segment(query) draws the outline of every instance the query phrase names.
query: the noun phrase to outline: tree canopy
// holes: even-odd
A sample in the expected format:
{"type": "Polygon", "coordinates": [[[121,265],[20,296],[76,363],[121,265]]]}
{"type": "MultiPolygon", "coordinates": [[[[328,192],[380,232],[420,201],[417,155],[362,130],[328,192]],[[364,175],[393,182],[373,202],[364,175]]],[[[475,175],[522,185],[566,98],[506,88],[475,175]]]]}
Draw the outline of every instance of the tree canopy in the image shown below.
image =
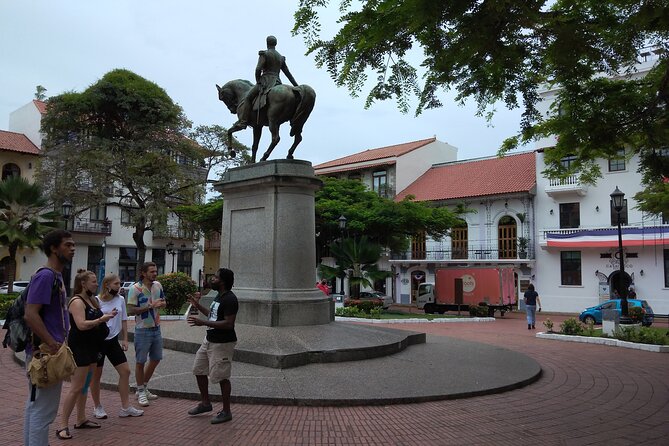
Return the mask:
{"type": "Polygon", "coordinates": [[[45,156],[38,171],[39,181],[47,187],[53,201],[57,204],[67,199],[73,203],[76,211],[81,212],[91,207],[108,204],[119,206],[129,215],[131,225],[135,230],[133,237],[139,252],[139,261],[143,263],[146,245],[143,238],[145,231],[165,228],[169,211],[176,205],[198,201],[203,195],[207,172],[205,158],[212,155],[186,136],[190,125],[179,106],[157,85],[128,70],[118,69],[108,73],[81,93],[69,92],[49,98],[42,122],[45,156]]]}
{"type": "MultiPolygon", "coordinates": [[[[669,194],[669,186],[659,187],[661,180],[669,176],[669,160],[666,151],[669,146],[668,104],[669,98],[669,13],[665,0],[621,0],[611,1],[589,0],[470,0],[458,1],[406,0],[341,0],[339,24],[333,38],[322,38],[319,11],[333,3],[326,0],[301,0],[295,15],[294,34],[302,35],[310,53],[314,53],[317,66],[326,68],[338,86],[346,86],[354,96],[369,87],[366,105],[394,98],[403,112],[410,110],[412,97],[417,99],[416,112],[444,106],[439,95],[453,89],[458,103],[471,98],[477,103],[479,114],[489,116],[500,101],[510,108],[523,107],[521,129],[504,142],[502,153],[546,135],[557,135],[557,146],[545,151],[548,168],[544,173],[553,178],[579,173],[583,182],[593,182],[600,175],[593,160],[617,157],[622,147],[640,155],[646,191],[669,194]],[[543,117],[537,108],[541,90],[559,88],[551,113],[543,117]],[[658,59],[646,77],[635,76],[635,70],[644,52],[658,59]],[[560,160],[567,155],[576,155],[577,160],[568,171],[561,167],[560,160]],[[369,81],[369,72],[376,72],[376,79],[369,81]]],[[[663,199],[648,200],[648,195],[638,195],[642,209],[651,212],[663,211],[652,205],[663,199]]]]}
{"type": "Polygon", "coordinates": [[[366,236],[371,240],[396,251],[404,250],[408,245],[408,238],[424,230],[428,235],[438,238],[445,236],[458,219],[457,215],[446,208],[432,207],[425,203],[414,201],[410,198],[397,202],[382,197],[370,190],[361,182],[354,180],[330,178],[326,177],[322,188],[317,192],[315,197],[317,245],[326,246],[342,235],[337,222],[342,214],[347,220],[345,233],[351,236],[366,236]]]}

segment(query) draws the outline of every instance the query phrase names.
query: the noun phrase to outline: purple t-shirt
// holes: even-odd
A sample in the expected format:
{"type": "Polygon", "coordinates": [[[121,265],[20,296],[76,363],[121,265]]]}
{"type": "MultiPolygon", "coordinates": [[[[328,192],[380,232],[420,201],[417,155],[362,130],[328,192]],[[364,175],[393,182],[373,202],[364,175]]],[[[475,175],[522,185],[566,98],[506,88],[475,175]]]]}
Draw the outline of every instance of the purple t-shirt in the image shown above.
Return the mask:
{"type": "MultiPolygon", "coordinates": [[[[42,317],[47,330],[56,342],[62,343],[66,339],[66,335],[69,330],[69,313],[65,307],[66,301],[66,294],[61,273],[55,273],[59,281],[61,290],[60,295],[55,295],[52,301],[52,289],[54,281],[54,271],[48,268],[44,268],[36,273],[31,280],[28,292],[27,299],[28,304],[42,304],[42,317]]],[[[32,350],[30,344],[28,349],[32,350]]]]}

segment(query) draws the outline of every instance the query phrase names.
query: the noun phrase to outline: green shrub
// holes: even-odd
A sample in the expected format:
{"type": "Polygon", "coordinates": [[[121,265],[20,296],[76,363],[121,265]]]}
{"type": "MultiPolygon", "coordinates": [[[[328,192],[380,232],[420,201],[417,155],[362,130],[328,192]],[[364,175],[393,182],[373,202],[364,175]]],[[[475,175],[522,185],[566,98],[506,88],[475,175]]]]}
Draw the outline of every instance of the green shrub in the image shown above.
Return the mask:
{"type": "Polygon", "coordinates": [[[19,294],[20,293],[10,293],[12,294],[0,295],[0,319],[4,320],[7,312],[9,308],[19,294]]]}
{"type": "Polygon", "coordinates": [[[573,318],[566,319],[560,326],[561,333],[567,335],[581,335],[583,332],[583,327],[581,323],[577,319],[573,318]]]}
{"type": "Polygon", "coordinates": [[[592,320],[588,320],[588,323],[587,323],[583,333],[586,336],[590,336],[590,337],[594,336],[595,332],[594,323],[592,320]]]}
{"type": "Polygon", "coordinates": [[[381,315],[382,309],[381,307],[375,307],[370,310],[370,318],[375,319],[380,319],[381,315]]]}
{"type": "Polygon", "coordinates": [[[668,340],[666,334],[661,331],[646,327],[626,327],[622,325],[614,332],[614,338],[621,340],[631,342],[647,344],[662,345],[667,344],[668,340]]]}
{"type": "Polygon", "coordinates": [[[543,323],[543,324],[546,328],[548,333],[553,333],[554,322],[549,318],[547,318],[543,323]]]}
{"type": "Polygon", "coordinates": [[[469,312],[471,317],[488,317],[489,312],[489,308],[487,304],[485,305],[473,305],[469,307],[469,312]]]}
{"type": "Polygon", "coordinates": [[[165,310],[167,314],[174,315],[180,314],[181,309],[187,301],[188,296],[197,291],[197,287],[194,281],[187,274],[180,272],[175,272],[159,276],[156,279],[163,287],[166,297],[166,305],[165,310]]]}
{"type": "Polygon", "coordinates": [[[341,307],[337,308],[335,312],[336,316],[347,317],[364,317],[365,313],[361,312],[361,310],[356,306],[349,306],[347,307],[341,307]]]}
{"type": "Polygon", "coordinates": [[[374,308],[379,308],[383,305],[380,301],[364,300],[365,301],[351,299],[348,303],[350,307],[357,307],[360,311],[365,313],[370,314],[374,308]]]}
{"type": "Polygon", "coordinates": [[[644,311],[641,307],[635,306],[629,306],[628,309],[628,315],[635,323],[638,322],[642,322],[644,311]]]}

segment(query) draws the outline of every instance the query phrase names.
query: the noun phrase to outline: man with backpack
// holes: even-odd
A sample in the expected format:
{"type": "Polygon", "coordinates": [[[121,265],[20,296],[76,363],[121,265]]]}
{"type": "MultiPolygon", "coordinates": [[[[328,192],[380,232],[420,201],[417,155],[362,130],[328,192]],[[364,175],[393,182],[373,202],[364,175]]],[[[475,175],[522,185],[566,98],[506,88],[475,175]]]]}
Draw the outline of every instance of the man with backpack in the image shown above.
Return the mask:
{"type": "MultiPolygon", "coordinates": [[[[42,268],[32,277],[26,298],[25,315],[25,322],[32,331],[33,339],[26,345],[26,367],[31,361],[34,348],[42,343],[48,345],[48,353],[55,354],[66,339],[69,328],[69,314],[66,307],[66,294],[62,274],[65,267],[70,264],[75,252],[75,244],[69,231],[59,229],[47,233],[43,239],[42,248],[47,257],[46,268],[42,268]]],[[[62,382],[40,389],[30,384],[30,395],[26,404],[24,423],[24,445],[29,446],[43,446],[49,444],[48,437],[49,427],[56,417],[60,400],[62,382]]]]}

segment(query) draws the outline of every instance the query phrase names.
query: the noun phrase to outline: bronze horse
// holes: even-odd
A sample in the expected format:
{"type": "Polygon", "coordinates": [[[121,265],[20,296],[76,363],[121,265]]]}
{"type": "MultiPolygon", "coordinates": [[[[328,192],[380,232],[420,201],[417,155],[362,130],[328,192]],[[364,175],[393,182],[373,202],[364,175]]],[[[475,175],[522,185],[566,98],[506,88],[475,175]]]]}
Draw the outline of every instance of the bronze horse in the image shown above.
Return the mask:
{"type": "MultiPolygon", "coordinates": [[[[316,96],[314,91],[309,85],[300,85],[296,87],[281,84],[273,87],[269,92],[267,98],[267,106],[260,110],[252,113],[252,119],[247,123],[253,128],[252,162],[256,163],[256,155],[262,131],[263,126],[268,126],[273,137],[270,145],[260,161],[266,161],[280,140],[279,128],[282,123],[290,121],[291,128],[290,135],[294,137],[294,141],[288,152],[287,159],[293,159],[293,152],[302,140],[302,129],[314,106],[316,96]]],[[[254,84],[246,80],[238,79],[227,82],[221,87],[217,85],[219,100],[223,101],[232,114],[237,114],[241,121],[240,105],[254,84]]],[[[247,127],[238,120],[228,131],[228,143],[232,148],[232,134],[247,127]]],[[[234,152],[231,148],[231,153],[234,157],[234,152]]]]}

